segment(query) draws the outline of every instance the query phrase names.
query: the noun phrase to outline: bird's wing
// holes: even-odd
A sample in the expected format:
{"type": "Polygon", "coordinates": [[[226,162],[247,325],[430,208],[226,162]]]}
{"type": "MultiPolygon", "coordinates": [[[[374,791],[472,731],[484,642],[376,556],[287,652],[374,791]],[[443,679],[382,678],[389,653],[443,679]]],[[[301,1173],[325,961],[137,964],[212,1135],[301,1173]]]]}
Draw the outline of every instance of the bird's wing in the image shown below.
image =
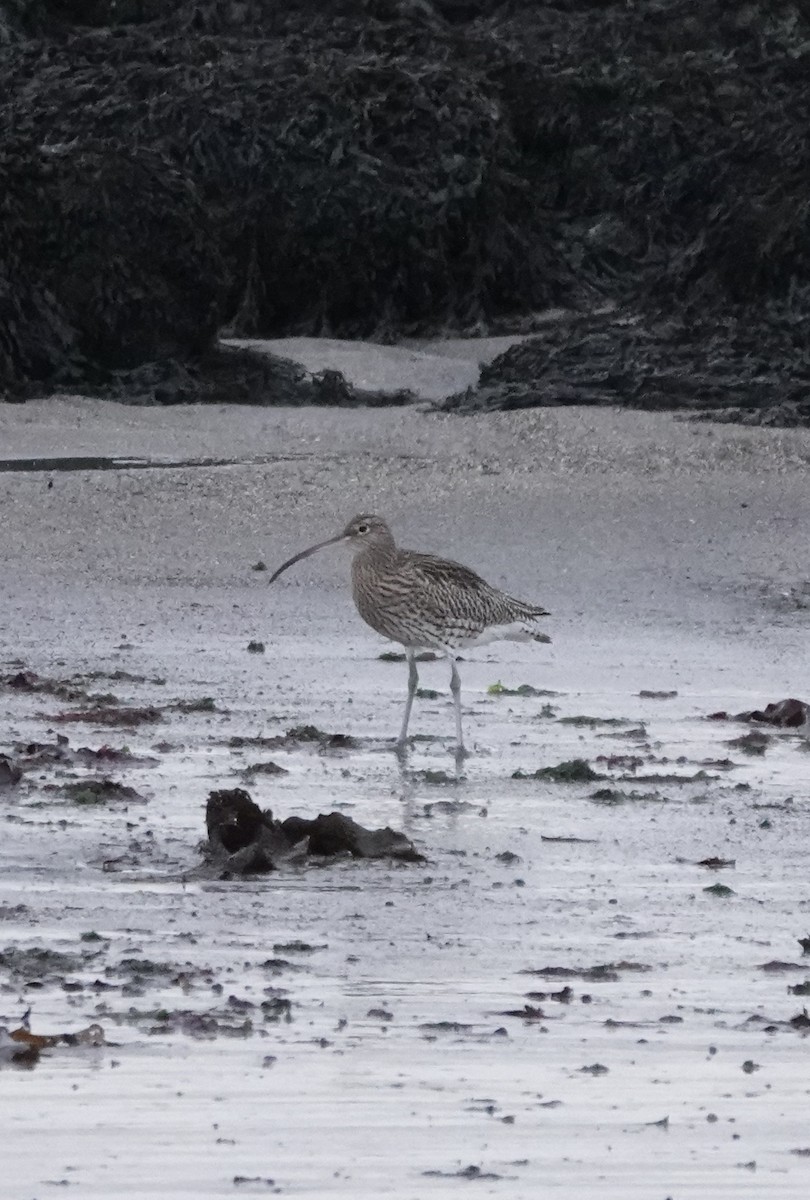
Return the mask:
{"type": "Polygon", "coordinates": [[[475,595],[490,595],[494,589],[473,570],[455,561],[424,553],[408,552],[406,560],[406,572],[409,583],[428,594],[440,595],[446,588],[475,595]]]}
{"type": "Polygon", "coordinates": [[[407,552],[403,559],[408,588],[418,593],[423,610],[433,612],[437,617],[468,615],[478,617],[484,625],[500,620],[529,619],[548,614],[541,606],[529,604],[501,592],[471,569],[455,561],[417,552],[407,552]]]}

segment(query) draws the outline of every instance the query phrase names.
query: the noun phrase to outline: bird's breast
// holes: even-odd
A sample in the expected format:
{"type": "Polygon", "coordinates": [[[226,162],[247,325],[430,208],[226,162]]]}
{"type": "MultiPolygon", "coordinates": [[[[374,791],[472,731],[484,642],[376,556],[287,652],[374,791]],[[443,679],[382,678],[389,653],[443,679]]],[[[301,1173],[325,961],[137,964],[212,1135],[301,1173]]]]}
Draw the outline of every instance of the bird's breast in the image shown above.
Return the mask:
{"type": "Polygon", "coordinates": [[[352,567],[352,586],[354,602],[360,615],[366,623],[385,637],[410,647],[433,646],[436,641],[435,632],[404,577],[393,570],[389,571],[373,567],[356,558],[352,567]]]}

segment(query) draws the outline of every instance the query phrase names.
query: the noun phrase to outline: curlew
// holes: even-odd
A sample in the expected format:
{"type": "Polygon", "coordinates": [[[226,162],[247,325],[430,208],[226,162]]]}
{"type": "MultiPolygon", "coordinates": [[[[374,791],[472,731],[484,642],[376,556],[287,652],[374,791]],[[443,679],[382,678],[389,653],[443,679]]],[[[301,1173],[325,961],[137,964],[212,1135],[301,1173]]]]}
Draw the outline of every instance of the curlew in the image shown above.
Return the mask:
{"type": "Polygon", "coordinates": [[[426,649],[442,653],[451,665],[450,687],[454,703],[457,753],[464,754],[457,652],[464,648],[481,645],[497,640],[548,640],[535,626],[539,618],[550,615],[544,607],[523,602],[495,588],[470,569],[454,561],[398,547],[386,522],[377,515],[361,514],[353,518],[341,533],[311,546],[288,559],[271,575],[270,584],[292,565],[330,545],[344,543],[353,548],[352,577],[353,597],[361,618],[381,635],[404,646],[408,667],[408,691],[397,749],[405,749],[412,706],[418,680],[415,652],[426,649]]]}

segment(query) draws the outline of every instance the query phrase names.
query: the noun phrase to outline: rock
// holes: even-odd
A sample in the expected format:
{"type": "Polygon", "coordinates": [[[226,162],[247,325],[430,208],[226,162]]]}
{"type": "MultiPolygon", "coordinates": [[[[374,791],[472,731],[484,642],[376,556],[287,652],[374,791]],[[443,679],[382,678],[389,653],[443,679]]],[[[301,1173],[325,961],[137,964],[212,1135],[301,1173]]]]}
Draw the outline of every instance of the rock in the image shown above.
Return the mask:
{"type": "Polygon", "coordinates": [[[740,719],[770,724],[778,727],[793,728],[804,726],[810,728],[810,705],[804,701],[793,698],[789,698],[776,702],[769,703],[763,710],[756,710],[740,715],[740,719]]]}
{"type": "Polygon", "coordinates": [[[413,862],[424,861],[411,842],[402,834],[387,828],[370,831],[340,813],[322,814],[311,820],[292,816],[281,822],[277,821],[270,810],[261,810],[244,788],[214,790],[209,796],[206,808],[208,839],[206,854],[209,863],[225,875],[267,872],[311,856],[331,856],[346,853],[358,858],[393,858],[413,862]]]}

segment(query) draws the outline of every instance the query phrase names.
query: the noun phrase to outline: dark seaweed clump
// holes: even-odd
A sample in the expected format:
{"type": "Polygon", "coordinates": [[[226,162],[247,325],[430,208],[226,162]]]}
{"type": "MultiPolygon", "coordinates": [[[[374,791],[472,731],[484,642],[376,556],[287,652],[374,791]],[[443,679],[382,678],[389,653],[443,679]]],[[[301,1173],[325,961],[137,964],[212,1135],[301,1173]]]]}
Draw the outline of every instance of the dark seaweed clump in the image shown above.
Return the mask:
{"type": "MultiPolygon", "coordinates": [[[[293,0],[283,5],[264,0],[0,0],[0,387],[13,396],[70,387],[156,402],[230,396],[267,402],[314,398],[303,381],[216,350],[216,335],[301,333],[388,338],[421,331],[536,328],[533,313],[552,304],[591,315],[600,306],[634,319],[567,322],[493,364],[478,395],[453,400],[461,408],[578,402],[734,408],[780,421],[808,421],[808,349],[801,330],[810,308],[810,199],[804,182],[810,147],[810,11],[797,3],[571,0],[432,0],[293,0]]],[[[354,398],[330,379],[323,397],[337,404],[354,398]]]]}
{"type": "Polygon", "coordinates": [[[700,325],[697,316],[676,315],[628,322],[623,316],[566,320],[549,327],[546,333],[515,345],[482,368],[478,386],[436,404],[441,409],[466,413],[496,409],[507,410],[541,406],[584,405],[613,405],[650,410],[687,409],[697,418],[777,426],[810,425],[810,346],[797,313],[770,311],[764,314],[737,312],[723,315],[709,312],[700,325]]]}

